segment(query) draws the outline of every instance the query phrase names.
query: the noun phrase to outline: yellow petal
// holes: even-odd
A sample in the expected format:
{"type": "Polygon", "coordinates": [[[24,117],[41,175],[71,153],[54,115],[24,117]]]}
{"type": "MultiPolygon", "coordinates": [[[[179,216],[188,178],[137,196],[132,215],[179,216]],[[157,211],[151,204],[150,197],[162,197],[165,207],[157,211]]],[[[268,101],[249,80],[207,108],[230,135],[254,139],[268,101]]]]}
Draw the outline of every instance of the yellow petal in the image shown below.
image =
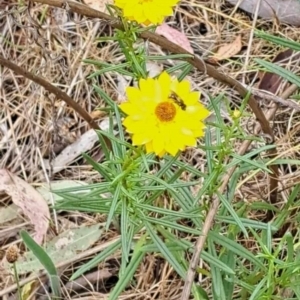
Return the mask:
{"type": "Polygon", "coordinates": [[[153,147],[153,142],[152,141],[147,143],[146,144],[146,153],[149,153],[154,152],[153,147]]]}
{"type": "Polygon", "coordinates": [[[164,147],[164,141],[161,136],[157,135],[153,140],[153,149],[154,151],[157,155],[165,150],[164,147]]]}
{"type": "Polygon", "coordinates": [[[132,144],[135,145],[143,145],[147,143],[152,139],[148,137],[141,133],[138,134],[133,134],[132,139],[132,144]]]}

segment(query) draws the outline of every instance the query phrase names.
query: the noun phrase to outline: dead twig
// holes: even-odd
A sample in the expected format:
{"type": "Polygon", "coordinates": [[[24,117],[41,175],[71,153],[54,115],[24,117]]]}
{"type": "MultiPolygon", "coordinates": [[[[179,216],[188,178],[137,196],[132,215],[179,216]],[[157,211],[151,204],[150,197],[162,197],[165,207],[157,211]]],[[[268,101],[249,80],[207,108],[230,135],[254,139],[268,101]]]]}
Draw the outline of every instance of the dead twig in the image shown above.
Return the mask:
{"type": "Polygon", "coordinates": [[[288,107],[298,112],[300,111],[300,107],[297,103],[290,99],[285,99],[281,97],[275,95],[269,92],[262,90],[260,90],[252,89],[252,94],[262,99],[263,100],[265,100],[277,103],[277,104],[288,107]]]}

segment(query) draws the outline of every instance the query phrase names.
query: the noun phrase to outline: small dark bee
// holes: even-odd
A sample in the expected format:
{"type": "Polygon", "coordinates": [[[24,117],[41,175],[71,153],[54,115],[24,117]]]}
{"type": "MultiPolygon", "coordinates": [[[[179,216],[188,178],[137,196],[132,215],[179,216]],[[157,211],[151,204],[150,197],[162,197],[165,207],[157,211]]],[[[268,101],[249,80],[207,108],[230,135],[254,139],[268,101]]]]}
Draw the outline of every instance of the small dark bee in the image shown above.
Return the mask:
{"type": "Polygon", "coordinates": [[[173,90],[169,96],[169,98],[173,100],[182,110],[186,110],[186,106],[181,98],[180,98],[173,90]]]}

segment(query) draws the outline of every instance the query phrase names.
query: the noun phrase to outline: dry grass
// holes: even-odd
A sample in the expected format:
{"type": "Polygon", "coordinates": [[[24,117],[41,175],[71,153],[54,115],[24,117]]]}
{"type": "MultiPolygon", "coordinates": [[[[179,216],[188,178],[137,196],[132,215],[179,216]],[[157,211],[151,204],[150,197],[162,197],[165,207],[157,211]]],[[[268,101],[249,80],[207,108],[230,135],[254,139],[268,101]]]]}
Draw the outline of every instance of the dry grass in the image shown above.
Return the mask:
{"type": "MultiPolygon", "coordinates": [[[[59,9],[34,4],[29,12],[15,2],[0,4],[0,13],[6,6],[6,12],[0,16],[0,54],[13,61],[27,70],[42,76],[64,91],[91,114],[104,103],[92,89],[92,80],[86,79],[96,68],[81,62],[85,58],[117,63],[124,60],[115,43],[111,42],[96,44],[96,37],[112,35],[112,32],[108,25],[100,21],[88,20],[76,14],[71,14],[59,9]],[[35,23],[45,17],[42,28],[38,28],[35,23]]],[[[25,78],[19,77],[8,69],[0,67],[0,168],[6,168],[33,184],[54,180],[67,179],[91,182],[99,180],[98,174],[81,159],[54,175],[43,169],[43,159],[57,155],[60,151],[88,129],[87,124],[60,100],[50,95],[41,87],[25,78]]],[[[220,70],[246,84],[253,85],[259,79],[251,58],[256,57],[272,60],[281,49],[255,37],[249,46],[248,41],[251,33],[252,21],[249,16],[232,8],[221,1],[187,1],[183,0],[174,17],[169,19],[169,24],[182,30],[186,33],[191,42],[196,54],[205,57],[221,44],[233,41],[236,36],[241,34],[245,46],[238,56],[219,66],[220,70]],[[207,33],[201,35],[200,30],[207,27],[207,33]],[[250,50],[247,54],[247,45],[250,50]]],[[[148,255],[135,276],[136,285],[128,288],[119,299],[179,299],[183,283],[165,261],[160,256],[148,255]]],[[[290,109],[279,107],[273,120],[279,153],[285,153],[285,157],[299,159],[299,150],[295,148],[299,143],[299,116],[291,113],[290,109]]],[[[98,268],[106,267],[113,273],[109,279],[86,286],[78,292],[69,292],[69,299],[104,299],[115,282],[120,257],[117,255],[98,268]]],[[[232,107],[238,107],[242,101],[236,92],[194,70],[190,75],[193,85],[202,91],[204,103],[209,101],[208,95],[217,95],[224,92],[230,100],[232,107]]],[[[266,197],[269,192],[265,183],[266,179],[261,173],[245,182],[236,193],[236,201],[251,201],[266,197]]],[[[255,26],[268,32],[297,40],[300,29],[258,20],[255,26]]],[[[300,172],[295,165],[295,169],[281,169],[280,194],[280,201],[285,201],[290,187],[299,181],[300,172]]],[[[104,75],[98,82],[104,90],[116,100],[118,92],[115,75],[104,75]]],[[[58,216],[62,225],[65,221],[79,223],[105,220],[104,216],[92,217],[84,214],[76,215],[58,216]]],[[[204,163],[203,152],[188,150],[184,158],[201,169],[204,163]]],[[[5,248],[18,237],[16,235],[6,239],[0,239],[0,246],[5,248]]],[[[117,232],[113,230],[105,235],[99,243],[116,238],[117,232]]],[[[161,54],[162,50],[151,44],[151,52],[161,54]]],[[[198,277],[202,284],[208,288],[210,283],[204,278],[198,277]]],[[[272,104],[261,101],[261,105],[268,111],[272,104]]],[[[61,271],[67,275],[73,271],[70,267],[61,271]]],[[[222,114],[225,118],[229,118],[228,113],[224,107],[222,114]]],[[[294,73],[300,72],[298,66],[293,63],[294,73]]],[[[255,246],[249,240],[244,243],[250,248],[255,246]]],[[[264,217],[258,213],[251,218],[260,219],[264,217]]],[[[8,199],[4,197],[0,204],[7,205],[8,199]]],[[[98,146],[91,152],[97,157],[98,146]]],[[[4,282],[2,288],[9,286],[10,282],[4,282]]],[[[255,142],[251,147],[259,147],[255,142]]],[[[8,227],[2,227],[0,232],[8,227]]]]}

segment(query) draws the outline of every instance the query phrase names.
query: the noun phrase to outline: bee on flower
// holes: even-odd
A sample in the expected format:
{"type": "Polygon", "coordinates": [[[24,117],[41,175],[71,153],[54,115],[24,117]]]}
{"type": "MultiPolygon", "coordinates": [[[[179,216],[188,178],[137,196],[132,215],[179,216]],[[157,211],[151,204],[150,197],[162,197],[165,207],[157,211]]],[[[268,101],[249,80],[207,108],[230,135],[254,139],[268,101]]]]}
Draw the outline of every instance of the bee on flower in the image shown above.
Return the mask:
{"type": "Polygon", "coordinates": [[[153,152],[160,157],[167,153],[175,156],[179,150],[183,151],[188,146],[196,146],[197,138],[203,136],[205,126],[203,122],[205,118],[209,115],[209,111],[199,102],[200,92],[191,91],[190,82],[186,80],[179,82],[176,78],[172,78],[167,72],[163,72],[157,79],[150,78],[144,79],[140,79],[138,88],[134,87],[128,87],[126,91],[128,100],[120,105],[121,110],[127,115],[123,122],[127,132],[132,134],[132,141],[133,145],[145,145],[147,153],[153,152]]]}
{"type": "Polygon", "coordinates": [[[149,25],[151,24],[156,25],[161,24],[164,20],[164,18],[173,14],[173,8],[180,0],[115,0],[114,2],[116,6],[122,9],[124,17],[131,21],[135,21],[140,24],[149,25]]]}

